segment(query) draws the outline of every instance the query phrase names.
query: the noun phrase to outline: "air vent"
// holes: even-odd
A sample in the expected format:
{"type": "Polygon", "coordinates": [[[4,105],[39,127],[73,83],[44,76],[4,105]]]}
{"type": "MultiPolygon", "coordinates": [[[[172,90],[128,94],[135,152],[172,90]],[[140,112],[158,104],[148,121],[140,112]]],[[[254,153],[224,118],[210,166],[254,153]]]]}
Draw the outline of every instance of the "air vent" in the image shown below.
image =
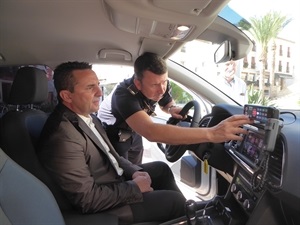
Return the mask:
{"type": "Polygon", "coordinates": [[[213,117],[208,117],[204,118],[201,122],[200,120],[200,124],[199,127],[208,127],[209,123],[212,118],[213,117]]]}
{"type": "Polygon", "coordinates": [[[279,137],[276,142],[275,148],[274,151],[270,154],[268,172],[268,178],[270,183],[271,181],[271,185],[274,186],[278,187],[281,186],[282,176],[283,163],[284,155],[284,144],[283,142],[279,137]]]}

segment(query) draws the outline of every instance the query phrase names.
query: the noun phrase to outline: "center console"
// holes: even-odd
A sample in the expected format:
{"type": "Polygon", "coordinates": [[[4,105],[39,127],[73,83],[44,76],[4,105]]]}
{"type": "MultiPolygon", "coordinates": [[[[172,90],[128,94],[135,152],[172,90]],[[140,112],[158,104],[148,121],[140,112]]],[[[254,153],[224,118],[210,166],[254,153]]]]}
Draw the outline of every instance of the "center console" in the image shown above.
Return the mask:
{"type": "MultiPolygon", "coordinates": [[[[278,134],[282,125],[279,119],[279,111],[273,107],[269,107],[253,105],[248,104],[244,106],[244,114],[249,116],[253,120],[252,124],[243,126],[243,129],[247,130],[247,134],[240,134],[243,138],[242,141],[231,141],[225,144],[225,148],[229,155],[235,160],[237,167],[229,189],[224,197],[216,197],[212,200],[208,202],[199,202],[187,201],[186,208],[186,218],[169,224],[208,225],[245,225],[250,217],[258,218],[256,207],[264,201],[266,188],[269,186],[276,188],[267,178],[268,172],[269,159],[275,147],[278,134]]],[[[257,224],[253,220],[250,224],[257,224]]],[[[265,206],[258,206],[260,208],[265,206]]]]}
{"type": "Polygon", "coordinates": [[[266,178],[268,171],[268,163],[270,155],[273,152],[278,134],[281,127],[281,122],[279,119],[279,112],[277,108],[253,105],[244,105],[244,114],[249,116],[253,120],[253,124],[249,125],[244,125],[243,129],[247,130],[247,135],[241,135],[244,139],[241,141],[231,141],[225,144],[225,147],[228,152],[236,162],[239,168],[235,175],[235,179],[231,186],[231,191],[239,202],[241,202],[246,211],[250,212],[254,205],[259,194],[264,188],[266,184],[266,178]]]}

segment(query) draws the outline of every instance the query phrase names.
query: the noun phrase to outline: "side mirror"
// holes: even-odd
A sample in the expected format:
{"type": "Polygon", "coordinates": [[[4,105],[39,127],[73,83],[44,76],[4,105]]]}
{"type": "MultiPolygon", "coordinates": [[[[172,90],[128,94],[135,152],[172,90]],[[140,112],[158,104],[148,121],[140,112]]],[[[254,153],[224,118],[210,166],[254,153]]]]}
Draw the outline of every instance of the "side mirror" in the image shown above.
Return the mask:
{"type": "Polygon", "coordinates": [[[231,42],[227,40],[221,44],[215,52],[214,57],[214,61],[216,64],[229,61],[234,57],[232,57],[231,42]]]}

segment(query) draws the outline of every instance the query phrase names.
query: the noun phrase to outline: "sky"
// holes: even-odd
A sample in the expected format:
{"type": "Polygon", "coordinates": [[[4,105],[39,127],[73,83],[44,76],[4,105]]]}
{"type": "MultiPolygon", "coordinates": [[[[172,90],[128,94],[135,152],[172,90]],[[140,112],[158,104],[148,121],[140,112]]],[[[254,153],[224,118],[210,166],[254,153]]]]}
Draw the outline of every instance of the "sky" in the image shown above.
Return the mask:
{"type": "Polygon", "coordinates": [[[274,11],[280,10],[284,11],[288,13],[296,15],[298,10],[296,6],[297,0],[262,0],[253,0],[249,1],[241,0],[231,0],[229,4],[229,6],[233,8],[233,6],[239,8],[238,12],[243,12],[244,15],[249,14],[249,15],[253,14],[253,11],[248,9],[253,9],[256,15],[257,14],[262,14],[269,11],[270,10],[276,10],[274,11]],[[247,2],[247,4],[244,3],[247,2]]]}
{"type": "Polygon", "coordinates": [[[270,11],[276,11],[281,12],[282,15],[286,15],[289,18],[294,18],[282,31],[281,36],[286,37],[292,38],[293,41],[299,42],[300,36],[299,26],[297,26],[299,23],[299,13],[298,6],[296,6],[298,0],[252,0],[248,1],[244,0],[231,0],[229,5],[233,10],[238,11],[240,15],[246,19],[250,17],[254,17],[255,16],[259,17],[265,14],[270,11]]]}

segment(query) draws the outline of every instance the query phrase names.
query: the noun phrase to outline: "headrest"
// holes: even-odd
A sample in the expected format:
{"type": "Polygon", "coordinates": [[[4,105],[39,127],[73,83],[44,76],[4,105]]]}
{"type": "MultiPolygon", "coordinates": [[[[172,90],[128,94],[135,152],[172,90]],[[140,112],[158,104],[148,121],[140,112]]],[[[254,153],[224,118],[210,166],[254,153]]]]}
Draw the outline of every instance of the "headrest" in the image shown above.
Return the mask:
{"type": "Polygon", "coordinates": [[[7,160],[8,156],[4,153],[2,149],[0,147],[0,171],[1,171],[5,164],[7,160]]]}
{"type": "Polygon", "coordinates": [[[12,85],[8,101],[8,104],[18,105],[35,104],[39,104],[47,100],[48,94],[48,84],[46,75],[44,71],[34,67],[21,67],[17,72],[12,85]]]}

